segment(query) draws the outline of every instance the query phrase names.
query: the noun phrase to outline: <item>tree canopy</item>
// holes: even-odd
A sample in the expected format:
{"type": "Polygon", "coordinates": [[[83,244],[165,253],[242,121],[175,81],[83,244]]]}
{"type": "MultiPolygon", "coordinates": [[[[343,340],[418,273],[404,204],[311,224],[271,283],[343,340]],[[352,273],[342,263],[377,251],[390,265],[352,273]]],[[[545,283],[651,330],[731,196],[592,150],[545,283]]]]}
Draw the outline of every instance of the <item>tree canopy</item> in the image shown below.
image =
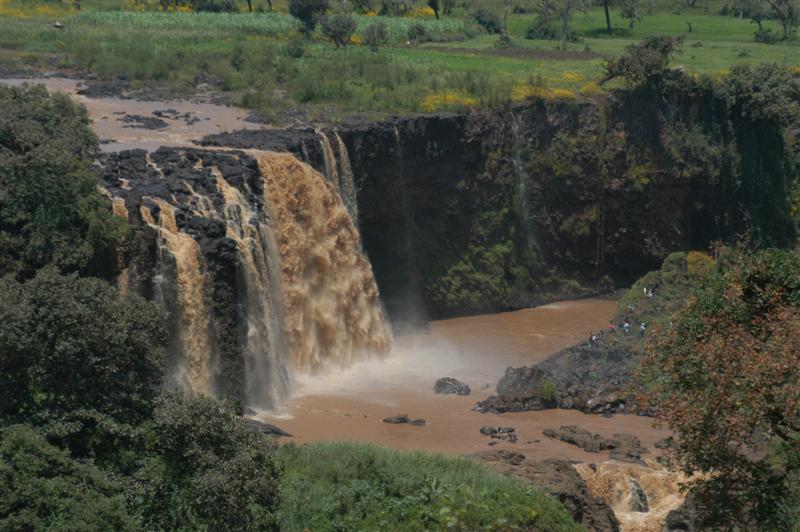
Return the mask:
{"type": "Polygon", "coordinates": [[[701,500],[706,525],[750,529],[780,530],[788,527],[788,512],[800,510],[800,499],[795,488],[800,476],[800,257],[788,251],[768,250],[749,256],[741,252],[728,252],[718,261],[723,265],[705,279],[685,309],[673,317],[671,324],[655,334],[644,367],[652,386],[646,398],[659,407],[659,418],[677,433],[671,457],[687,473],[699,472],[706,475],[694,483],[694,492],[701,500]]]}
{"type": "Polygon", "coordinates": [[[52,263],[65,272],[78,272],[109,277],[117,272],[119,249],[127,234],[128,228],[126,221],[112,215],[108,202],[104,202],[96,186],[96,179],[91,170],[92,159],[97,147],[97,139],[89,128],[89,118],[85,108],[76,104],[65,94],[49,94],[43,86],[6,87],[0,84],[0,274],[13,273],[28,278],[39,268],[52,263]]]}

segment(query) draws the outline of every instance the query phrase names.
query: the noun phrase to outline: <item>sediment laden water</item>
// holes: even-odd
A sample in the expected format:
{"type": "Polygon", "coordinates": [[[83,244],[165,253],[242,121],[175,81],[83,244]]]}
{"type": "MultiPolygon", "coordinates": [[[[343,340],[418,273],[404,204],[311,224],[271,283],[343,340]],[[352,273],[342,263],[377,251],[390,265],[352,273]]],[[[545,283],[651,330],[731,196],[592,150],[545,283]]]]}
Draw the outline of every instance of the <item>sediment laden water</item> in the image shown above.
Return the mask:
{"type": "Polygon", "coordinates": [[[206,304],[205,265],[198,243],[189,235],[179,231],[173,206],[161,198],[150,198],[158,207],[158,221],[146,205],[141,206],[140,213],[144,222],[158,234],[158,262],[163,270],[170,261],[174,263],[178,300],[181,311],[179,336],[182,349],[182,363],[180,369],[185,370],[176,377],[182,384],[197,393],[209,394],[213,392],[211,377],[211,354],[209,336],[209,316],[206,304]]]}
{"type": "Polygon", "coordinates": [[[230,182],[213,160],[237,168],[236,153],[218,158],[193,155],[169,159],[163,169],[148,156],[145,163],[152,170],[141,184],[141,197],[118,179],[114,194],[103,189],[111,199],[113,214],[141,223],[155,234],[155,248],[151,260],[129,266],[119,277],[120,294],[149,286],[152,294],[173,316],[171,335],[175,361],[172,377],[180,386],[195,393],[210,394],[233,386],[251,407],[271,409],[289,396],[291,368],[313,371],[325,365],[345,366],[373,355],[387,355],[393,338],[385,320],[371,266],[362,250],[359,233],[338,189],[349,190],[356,201],[345,144],[335,135],[339,160],[330,152],[337,181],[330,181],[292,156],[255,151],[261,176],[242,160],[243,175],[233,169],[230,182]],[[223,300],[217,300],[218,281],[223,283],[223,300]],[[218,232],[220,222],[224,225],[224,237],[218,232]],[[242,359],[231,361],[231,351],[242,359]],[[222,343],[238,341],[237,347],[222,343]],[[135,271],[143,266],[152,271],[135,271]]]}
{"type": "Polygon", "coordinates": [[[333,132],[338,152],[337,156],[328,136],[322,130],[317,130],[317,136],[320,142],[323,156],[324,172],[326,179],[336,187],[355,225],[358,226],[358,218],[357,195],[349,155],[346,146],[338,132],[333,132]]]}
{"type": "Polygon", "coordinates": [[[362,250],[358,232],[340,196],[331,183],[325,180],[321,174],[287,154],[257,153],[257,159],[265,184],[266,195],[278,240],[283,291],[285,337],[296,367],[312,371],[326,365],[345,366],[373,355],[383,356],[389,352],[393,336],[384,318],[377,287],[370,264],[362,250]]]}
{"type": "Polygon", "coordinates": [[[640,465],[609,461],[594,465],[583,463],[574,465],[593,494],[603,499],[613,510],[620,523],[622,532],[660,532],[669,512],[677,508],[683,503],[684,497],[680,489],[680,484],[688,479],[682,473],[669,471],[652,459],[646,468],[640,465]],[[636,511],[635,492],[638,483],[647,499],[648,512],[636,511]]]}

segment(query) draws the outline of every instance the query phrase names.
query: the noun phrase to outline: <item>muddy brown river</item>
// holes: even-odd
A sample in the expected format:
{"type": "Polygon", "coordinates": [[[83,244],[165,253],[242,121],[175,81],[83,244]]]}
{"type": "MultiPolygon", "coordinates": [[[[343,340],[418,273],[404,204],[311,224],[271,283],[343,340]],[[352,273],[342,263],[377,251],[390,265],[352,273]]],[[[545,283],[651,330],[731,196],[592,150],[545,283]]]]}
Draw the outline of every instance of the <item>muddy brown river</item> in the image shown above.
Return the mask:
{"type": "Polygon", "coordinates": [[[520,440],[515,444],[500,442],[494,448],[514,449],[532,458],[561,458],[600,462],[606,455],[586,452],[572,445],[544,437],[542,430],[572,424],[608,436],[616,432],[635,433],[651,450],[655,441],[669,435],[666,431],[653,429],[650,418],[620,415],[609,418],[562,409],[494,415],[473,411],[475,403],[493,394],[495,385],[507,367],[529,365],[542,360],[551,353],[585,339],[590,332],[602,329],[614,313],[615,301],[591,299],[559,303],[513,312],[460,318],[433,322],[427,332],[398,337],[388,359],[369,361],[344,370],[334,370],[322,375],[296,377],[294,396],[284,408],[274,413],[263,413],[260,417],[290,432],[297,443],[325,440],[347,440],[368,441],[400,449],[417,449],[456,454],[463,454],[489,449],[490,438],[479,433],[481,425],[514,426],[520,440]],[[454,377],[470,385],[472,392],[469,396],[435,395],[432,389],[435,379],[445,376],[454,377]],[[381,419],[398,413],[427,420],[425,427],[387,424],[381,419]]]}

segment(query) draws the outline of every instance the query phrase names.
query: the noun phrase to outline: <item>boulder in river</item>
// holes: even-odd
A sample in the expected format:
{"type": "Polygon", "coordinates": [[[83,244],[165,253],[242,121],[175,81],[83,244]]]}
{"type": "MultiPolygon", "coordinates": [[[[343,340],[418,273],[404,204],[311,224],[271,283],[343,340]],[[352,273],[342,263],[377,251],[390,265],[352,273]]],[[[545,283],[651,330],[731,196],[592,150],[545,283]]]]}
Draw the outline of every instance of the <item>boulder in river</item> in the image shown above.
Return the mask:
{"type": "Polygon", "coordinates": [[[387,417],[382,420],[384,423],[395,424],[408,424],[416,426],[425,426],[427,422],[423,419],[412,419],[408,416],[404,414],[398,415],[387,417]]]}
{"type": "Polygon", "coordinates": [[[437,380],[434,385],[433,389],[436,394],[469,395],[471,390],[468,385],[452,377],[445,377],[437,380]]]}

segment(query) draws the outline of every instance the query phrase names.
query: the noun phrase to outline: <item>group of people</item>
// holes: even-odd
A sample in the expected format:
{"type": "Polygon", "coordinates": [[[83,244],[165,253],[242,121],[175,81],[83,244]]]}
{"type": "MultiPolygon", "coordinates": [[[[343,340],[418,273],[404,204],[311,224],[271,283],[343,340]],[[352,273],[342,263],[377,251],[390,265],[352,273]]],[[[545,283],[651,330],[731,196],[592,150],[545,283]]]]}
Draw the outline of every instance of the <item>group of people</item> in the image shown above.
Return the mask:
{"type": "MultiPolygon", "coordinates": [[[[619,328],[625,336],[630,334],[632,326],[627,317],[619,324],[619,328]]],[[[596,347],[602,335],[602,331],[600,334],[590,333],[588,345],[590,349],[596,347]]],[[[613,335],[618,332],[618,325],[612,320],[609,321],[608,332],[613,335]]],[[[643,289],[643,293],[646,298],[651,299],[654,297],[653,290],[649,287],[645,286],[643,289]]],[[[647,326],[645,322],[641,322],[638,328],[640,337],[644,337],[647,330],[647,326]]],[[[635,304],[628,304],[627,308],[629,313],[635,310],[635,304]]]]}
{"type": "MultiPolygon", "coordinates": [[[[623,335],[627,336],[630,332],[632,327],[628,319],[623,319],[623,320],[619,327],[622,331],[623,335]]],[[[588,344],[590,349],[595,347],[598,343],[601,337],[601,336],[592,332],[589,336],[588,344]]],[[[608,332],[613,335],[617,333],[618,328],[612,319],[609,323],[608,332]]],[[[647,327],[645,322],[641,322],[639,328],[639,333],[641,337],[644,337],[646,333],[647,327]]]]}

